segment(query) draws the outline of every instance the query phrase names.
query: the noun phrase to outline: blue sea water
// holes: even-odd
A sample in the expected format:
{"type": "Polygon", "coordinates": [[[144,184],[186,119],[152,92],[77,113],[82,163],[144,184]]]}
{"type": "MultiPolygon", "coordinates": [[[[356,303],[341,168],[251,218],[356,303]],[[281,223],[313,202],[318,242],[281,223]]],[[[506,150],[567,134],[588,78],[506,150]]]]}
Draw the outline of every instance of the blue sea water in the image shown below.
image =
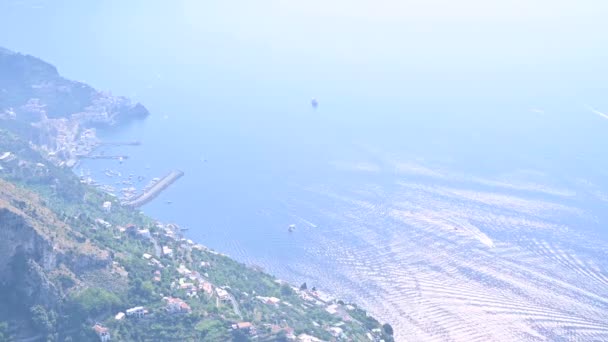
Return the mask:
{"type": "Polygon", "coordinates": [[[577,5],[547,1],[487,4],[471,0],[454,7],[449,1],[419,2],[336,2],[228,1],[218,3],[97,0],[89,1],[6,1],[0,4],[0,45],[53,62],[63,75],[143,102],[153,114],[146,120],[98,134],[107,141],[141,140],[142,147],[105,148],[107,153],[129,154],[126,162],[91,161],[82,165],[104,183],[117,181],[102,174],[106,167],[147,177],[139,186],[176,168],[187,174],[142,210],[155,217],[191,228],[186,234],[194,240],[295,283],[307,281],[335,295],[361,303],[375,315],[394,324],[400,336],[418,340],[535,339],[522,324],[549,338],[561,335],[562,327],[515,319],[505,328],[484,316],[498,303],[525,303],[518,310],[531,307],[539,285],[549,277],[578,289],[558,288],[542,309],[554,315],[565,302],[580,306],[565,315],[573,329],[583,320],[601,337],[608,333],[595,315],[608,312],[607,253],[608,159],[606,155],[608,120],[595,112],[608,113],[606,24],[602,20],[608,9],[603,2],[584,1],[577,5]],[[471,296],[463,305],[449,289],[471,296]],[[578,273],[595,279],[595,284],[581,284],[578,273]],[[494,277],[516,285],[496,287],[494,277]],[[309,104],[313,96],[321,103],[315,111],[309,104]],[[297,224],[296,233],[286,231],[289,224],[297,224]],[[482,236],[492,239],[494,246],[490,249],[482,236]],[[480,321],[491,328],[479,329],[480,321]]]}

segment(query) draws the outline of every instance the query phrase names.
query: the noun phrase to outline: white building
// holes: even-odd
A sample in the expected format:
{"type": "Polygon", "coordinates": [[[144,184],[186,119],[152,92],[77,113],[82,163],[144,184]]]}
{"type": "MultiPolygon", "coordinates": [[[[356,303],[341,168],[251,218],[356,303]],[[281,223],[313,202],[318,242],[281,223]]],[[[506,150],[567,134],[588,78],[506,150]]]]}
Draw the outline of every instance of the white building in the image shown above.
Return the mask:
{"type": "Polygon", "coordinates": [[[4,161],[9,159],[11,157],[12,153],[10,152],[6,152],[1,155],[0,156],[0,161],[4,161]]]}
{"type": "Polygon", "coordinates": [[[339,327],[331,327],[329,330],[330,333],[335,337],[339,337],[343,335],[343,329],[339,327]]]}
{"type": "Polygon", "coordinates": [[[167,246],[163,246],[162,249],[163,255],[167,256],[168,257],[173,257],[173,250],[167,246]]]}
{"type": "Polygon", "coordinates": [[[102,226],[106,228],[110,228],[112,225],[108,222],[102,219],[98,218],[95,221],[95,223],[102,226]]]}
{"type": "Polygon", "coordinates": [[[220,288],[216,288],[216,292],[218,296],[218,298],[222,301],[228,301],[230,300],[230,296],[226,290],[220,288]]]}
{"type": "Polygon", "coordinates": [[[181,264],[180,265],[177,269],[177,272],[181,275],[185,275],[187,276],[192,274],[192,271],[185,267],[185,265],[181,264]]]}
{"type": "Polygon", "coordinates": [[[147,312],[144,307],[139,306],[137,307],[136,307],[126,310],[126,315],[127,317],[138,318],[143,318],[147,312]]]}
{"type": "Polygon", "coordinates": [[[322,340],[310,335],[302,333],[303,334],[298,335],[297,337],[297,341],[302,342],[322,342],[322,340]]]}
{"type": "Polygon", "coordinates": [[[335,315],[338,311],[338,306],[337,304],[334,304],[327,306],[325,309],[327,312],[333,315],[335,315]]]}
{"type": "Polygon", "coordinates": [[[110,201],[105,201],[102,206],[103,209],[107,212],[111,212],[112,204],[110,201]]]}
{"type": "Polygon", "coordinates": [[[137,236],[144,239],[151,239],[152,236],[151,235],[150,231],[147,229],[139,229],[137,232],[137,236]]]}

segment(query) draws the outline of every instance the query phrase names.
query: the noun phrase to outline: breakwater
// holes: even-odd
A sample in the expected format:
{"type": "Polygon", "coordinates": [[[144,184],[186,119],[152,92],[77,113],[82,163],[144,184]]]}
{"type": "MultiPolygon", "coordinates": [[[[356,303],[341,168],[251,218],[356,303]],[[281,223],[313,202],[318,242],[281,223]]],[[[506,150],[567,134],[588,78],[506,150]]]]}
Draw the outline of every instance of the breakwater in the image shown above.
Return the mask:
{"type": "Polygon", "coordinates": [[[126,201],[122,203],[123,206],[138,207],[142,206],[151,201],[155,198],[163,191],[184,175],[183,171],[178,170],[174,170],[159,180],[152,186],[136,198],[132,200],[126,201]]]}

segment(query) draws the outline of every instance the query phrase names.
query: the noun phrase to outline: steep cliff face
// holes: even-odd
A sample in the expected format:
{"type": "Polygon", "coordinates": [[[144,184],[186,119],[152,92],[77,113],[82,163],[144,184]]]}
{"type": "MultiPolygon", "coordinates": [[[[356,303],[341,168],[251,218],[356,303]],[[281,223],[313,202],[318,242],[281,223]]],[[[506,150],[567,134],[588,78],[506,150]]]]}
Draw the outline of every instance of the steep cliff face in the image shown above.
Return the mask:
{"type": "Polygon", "coordinates": [[[56,216],[42,205],[37,197],[0,179],[0,287],[4,290],[3,296],[10,301],[17,301],[26,308],[36,304],[41,304],[47,307],[56,306],[66,290],[65,286],[57,280],[56,272],[61,269],[65,277],[71,278],[72,285],[78,284],[78,275],[92,270],[109,268],[111,261],[109,253],[96,247],[58,220],[56,216]]]}
{"type": "Polygon", "coordinates": [[[16,258],[22,258],[33,261],[41,266],[42,270],[50,271],[57,266],[57,255],[54,251],[51,242],[38,233],[34,227],[28,223],[23,215],[6,207],[0,207],[0,274],[5,275],[2,280],[11,282],[15,276],[16,258]]]}

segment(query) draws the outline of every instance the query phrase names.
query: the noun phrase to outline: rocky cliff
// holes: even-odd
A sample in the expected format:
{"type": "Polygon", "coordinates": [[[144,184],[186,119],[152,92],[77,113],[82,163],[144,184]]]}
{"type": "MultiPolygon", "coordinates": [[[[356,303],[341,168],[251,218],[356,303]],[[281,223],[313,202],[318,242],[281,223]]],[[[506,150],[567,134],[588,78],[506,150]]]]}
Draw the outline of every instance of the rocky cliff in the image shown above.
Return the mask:
{"type": "Polygon", "coordinates": [[[48,307],[56,306],[60,299],[69,288],[66,283],[74,285],[79,284],[79,276],[93,269],[104,269],[109,267],[111,263],[109,253],[93,245],[78,233],[73,231],[56,217],[36,196],[5,181],[0,180],[0,275],[0,288],[4,289],[3,294],[27,308],[38,303],[48,307]]]}

